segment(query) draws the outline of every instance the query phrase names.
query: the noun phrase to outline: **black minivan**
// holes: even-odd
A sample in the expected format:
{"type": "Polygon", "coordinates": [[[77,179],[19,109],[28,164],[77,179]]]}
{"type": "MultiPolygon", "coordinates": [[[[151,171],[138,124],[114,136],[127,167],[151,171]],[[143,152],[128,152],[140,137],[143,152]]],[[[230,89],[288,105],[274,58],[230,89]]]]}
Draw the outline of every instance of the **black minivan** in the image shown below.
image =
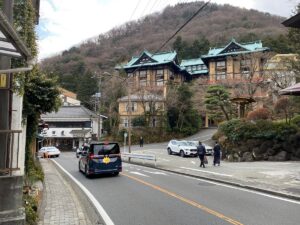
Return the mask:
{"type": "Polygon", "coordinates": [[[91,142],[84,152],[83,151],[79,160],[79,171],[84,172],[87,177],[98,174],[105,174],[109,173],[111,174],[118,175],[122,170],[122,163],[119,144],[115,142],[91,142]]]}

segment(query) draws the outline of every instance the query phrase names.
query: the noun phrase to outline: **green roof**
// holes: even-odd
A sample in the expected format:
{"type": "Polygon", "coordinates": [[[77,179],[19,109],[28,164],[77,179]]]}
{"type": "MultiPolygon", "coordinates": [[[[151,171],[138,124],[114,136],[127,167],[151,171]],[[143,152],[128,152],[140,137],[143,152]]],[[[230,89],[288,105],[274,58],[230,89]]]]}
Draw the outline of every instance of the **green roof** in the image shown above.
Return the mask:
{"type": "Polygon", "coordinates": [[[157,65],[166,64],[172,62],[176,64],[177,56],[177,55],[176,51],[166,52],[155,53],[153,54],[146,50],[145,50],[138,56],[132,57],[132,59],[126,64],[122,66],[118,66],[119,68],[123,68],[125,69],[138,67],[143,66],[153,66],[157,65]]]}
{"type": "Polygon", "coordinates": [[[260,40],[258,41],[246,43],[239,43],[234,40],[236,39],[232,39],[230,43],[223,47],[215,48],[211,48],[208,53],[207,55],[203,55],[202,58],[208,58],[220,56],[225,56],[235,54],[243,54],[255,52],[264,51],[269,50],[269,48],[265,47],[262,46],[262,42],[260,40]]]}
{"type": "Polygon", "coordinates": [[[207,74],[208,72],[208,70],[201,58],[196,58],[194,59],[182,60],[180,66],[182,69],[186,69],[191,75],[202,74],[207,74]],[[194,70],[192,69],[190,70],[189,71],[187,67],[194,67],[192,66],[196,66],[196,69],[194,70]],[[205,70],[204,68],[198,69],[197,67],[198,65],[205,66],[205,70]]]}

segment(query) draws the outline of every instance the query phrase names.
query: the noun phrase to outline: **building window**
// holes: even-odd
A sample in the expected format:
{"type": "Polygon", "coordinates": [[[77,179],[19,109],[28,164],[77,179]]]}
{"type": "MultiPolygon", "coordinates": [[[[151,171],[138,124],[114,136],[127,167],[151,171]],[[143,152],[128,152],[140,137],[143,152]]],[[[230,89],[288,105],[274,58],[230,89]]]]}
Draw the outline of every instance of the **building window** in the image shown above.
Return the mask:
{"type": "Polygon", "coordinates": [[[196,71],[196,66],[192,66],[192,71],[196,71]]]}
{"type": "Polygon", "coordinates": [[[246,60],[241,60],[240,63],[240,71],[242,76],[247,77],[249,76],[250,72],[251,60],[249,59],[244,59],[246,60]]]}
{"type": "Polygon", "coordinates": [[[124,127],[128,127],[128,123],[129,125],[128,120],[129,119],[123,119],[123,121],[124,127]]]}
{"type": "Polygon", "coordinates": [[[150,111],[150,106],[149,102],[146,102],[145,104],[145,108],[146,112],[150,111]]]}
{"type": "Polygon", "coordinates": [[[217,61],[216,64],[216,80],[221,80],[226,79],[226,61],[217,61]]]}
{"type": "Polygon", "coordinates": [[[132,113],[133,112],[137,111],[137,103],[135,102],[131,102],[131,106],[128,102],[126,105],[126,110],[128,113],[130,109],[132,113]]]}
{"type": "Polygon", "coordinates": [[[164,82],[164,70],[162,69],[158,69],[160,70],[156,70],[156,79],[155,77],[156,81],[156,85],[159,86],[163,86],[164,82]]]}
{"type": "Polygon", "coordinates": [[[173,80],[175,79],[173,71],[170,70],[169,72],[169,76],[170,78],[168,79],[173,80]]]}
{"type": "Polygon", "coordinates": [[[186,68],[188,72],[191,72],[192,70],[191,66],[187,66],[186,68]]]}
{"type": "Polygon", "coordinates": [[[139,82],[140,86],[146,86],[147,84],[147,70],[141,70],[143,71],[139,71],[139,82]]]}

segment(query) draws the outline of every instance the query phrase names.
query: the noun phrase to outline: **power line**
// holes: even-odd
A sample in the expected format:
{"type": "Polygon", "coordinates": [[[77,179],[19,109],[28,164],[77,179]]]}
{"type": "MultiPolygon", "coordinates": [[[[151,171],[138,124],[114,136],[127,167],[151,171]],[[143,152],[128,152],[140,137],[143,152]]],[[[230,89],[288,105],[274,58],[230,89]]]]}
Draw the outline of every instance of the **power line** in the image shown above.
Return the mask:
{"type": "Polygon", "coordinates": [[[165,47],[165,45],[177,35],[189,22],[197,16],[200,12],[201,11],[207,6],[210,1],[210,0],[208,1],[201,6],[189,19],[179,28],[176,31],[168,40],[163,43],[159,49],[158,47],[158,49],[153,55],[158,52],[164,47],[165,47]]]}
{"type": "Polygon", "coordinates": [[[136,11],[140,4],[141,0],[139,0],[131,15],[129,21],[131,20],[136,11]]]}
{"type": "Polygon", "coordinates": [[[151,0],[149,0],[146,5],[146,6],[142,12],[140,17],[142,18],[145,14],[147,8],[149,7],[151,0]]]}

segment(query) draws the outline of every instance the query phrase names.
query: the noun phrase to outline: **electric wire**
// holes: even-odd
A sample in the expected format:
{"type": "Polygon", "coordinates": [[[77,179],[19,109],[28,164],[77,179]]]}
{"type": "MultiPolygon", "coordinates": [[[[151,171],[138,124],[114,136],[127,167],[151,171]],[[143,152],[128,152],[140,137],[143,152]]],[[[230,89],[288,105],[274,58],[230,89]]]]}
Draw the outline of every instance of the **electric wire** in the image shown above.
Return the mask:
{"type": "Polygon", "coordinates": [[[141,0],[139,0],[131,15],[129,21],[131,21],[136,11],[140,4],[141,0]]]}

